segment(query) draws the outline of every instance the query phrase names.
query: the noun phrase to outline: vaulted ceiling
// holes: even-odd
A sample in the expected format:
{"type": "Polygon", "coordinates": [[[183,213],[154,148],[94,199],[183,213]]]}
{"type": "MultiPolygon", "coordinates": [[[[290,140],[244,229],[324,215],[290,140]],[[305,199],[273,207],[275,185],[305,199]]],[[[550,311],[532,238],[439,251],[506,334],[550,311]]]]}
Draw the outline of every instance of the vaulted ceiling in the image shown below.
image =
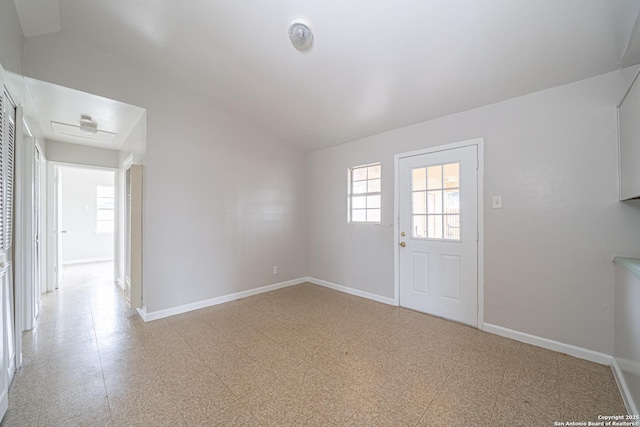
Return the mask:
{"type": "Polygon", "coordinates": [[[307,150],[317,149],[608,72],[640,61],[637,25],[640,0],[330,0],[326,1],[282,0],[269,2],[258,0],[231,1],[211,0],[14,0],[26,37],[60,30],[146,70],[163,75],[217,107],[255,124],[286,142],[307,150]],[[305,18],[314,33],[314,44],[308,52],[295,50],[288,39],[288,27],[295,18],[305,18]]]}

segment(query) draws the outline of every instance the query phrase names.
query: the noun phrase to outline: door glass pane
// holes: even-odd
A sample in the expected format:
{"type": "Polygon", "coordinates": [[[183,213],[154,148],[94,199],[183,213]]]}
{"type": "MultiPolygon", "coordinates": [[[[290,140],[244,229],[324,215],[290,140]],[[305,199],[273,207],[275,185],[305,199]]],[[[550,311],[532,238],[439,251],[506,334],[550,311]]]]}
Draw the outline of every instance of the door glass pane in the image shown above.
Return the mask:
{"type": "Polygon", "coordinates": [[[444,188],[459,188],[459,163],[453,163],[451,164],[447,164],[443,166],[444,172],[444,188]]]}
{"type": "Polygon", "coordinates": [[[445,211],[444,213],[452,214],[456,214],[460,213],[459,189],[454,190],[445,190],[444,195],[445,211]]]}
{"type": "Polygon", "coordinates": [[[375,179],[373,180],[369,180],[368,183],[368,192],[371,193],[380,192],[381,190],[381,180],[379,179],[375,179]]]}
{"type": "Polygon", "coordinates": [[[380,194],[375,196],[367,196],[366,207],[370,209],[373,208],[378,208],[378,210],[381,206],[381,198],[380,194]]]}
{"type": "Polygon", "coordinates": [[[381,166],[382,165],[378,164],[377,165],[369,166],[368,169],[368,179],[379,179],[381,176],[381,166]]]}
{"type": "Polygon", "coordinates": [[[351,220],[354,222],[362,222],[366,221],[366,210],[364,209],[353,209],[352,211],[352,215],[351,220]]]}
{"type": "Polygon", "coordinates": [[[367,209],[367,221],[370,222],[380,222],[381,217],[381,213],[380,209],[367,209]]]}
{"type": "Polygon", "coordinates": [[[443,239],[442,226],[442,215],[428,215],[428,237],[434,239],[443,239]]]}
{"type": "Polygon", "coordinates": [[[367,192],[367,181],[360,181],[356,182],[353,182],[353,194],[363,194],[367,192]]]}
{"type": "Polygon", "coordinates": [[[412,170],[412,187],[413,191],[418,191],[426,189],[426,168],[418,168],[412,170]]]}
{"type": "Polygon", "coordinates": [[[445,239],[454,240],[460,240],[460,215],[445,215],[444,218],[445,227],[444,232],[445,232],[444,237],[445,239]]]}
{"type": "Polygon", "coordinates": [[[426,192],[422,191],[418,192],[414,192],[413,195],[413,214],[425,214],[426,212],[426,192]]]}
{"type": "Polygon", "coordinates": [[[359,181],[366,180],[367,178],[367,168],[363,167],[361,168],[357,168],[353,169],[352,174],[353,172],[352,179],[354,181],[359,181]]]}
{"type": "Polygon", "coordinates": [[[413,215],[413,237],[418,238],[427,238],[426,225],[426,215],[413,215]]]}
{"type": "Polygon", "coordinates": [[[428,213],[435,214],[442,214],[442,193],[441,189],[436,191],[429,191],[427,197],[428,213]]]}
{"type": "Polygon", "coordinates": [[[435,166],[431,166],[427,168],[427,189],[438,189],[442,188],[442,165],[435,166]]]}
{"type": "Polygon", "coordinates": [[[352,200],[352,208],[355,209],[362,209],[366,208],[366,197],[362,196],[357,196],[359,197],[354,197],[350,200],[352,200]]]}

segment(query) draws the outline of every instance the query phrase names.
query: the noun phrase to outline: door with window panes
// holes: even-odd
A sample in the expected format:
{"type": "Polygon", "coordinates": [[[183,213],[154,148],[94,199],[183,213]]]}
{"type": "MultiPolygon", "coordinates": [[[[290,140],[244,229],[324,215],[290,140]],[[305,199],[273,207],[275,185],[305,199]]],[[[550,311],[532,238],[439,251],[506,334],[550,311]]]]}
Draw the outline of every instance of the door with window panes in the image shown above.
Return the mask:
{"type": "Polygon", "coordinates": [[[399,264],[400,302],[401,306],[468,324],[477,326],[477,289],[478,207],[477,145],[470,145],[465,147],[400,158],[398,162],[399,192],[399,264]]]}

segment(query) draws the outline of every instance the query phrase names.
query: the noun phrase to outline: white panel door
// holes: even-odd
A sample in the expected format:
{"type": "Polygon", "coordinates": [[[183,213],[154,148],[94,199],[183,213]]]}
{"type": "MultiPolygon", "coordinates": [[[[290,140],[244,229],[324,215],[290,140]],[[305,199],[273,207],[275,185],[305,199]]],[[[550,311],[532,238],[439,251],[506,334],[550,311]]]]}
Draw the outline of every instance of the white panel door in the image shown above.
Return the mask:
{"type": "Polygon", "coordinates": [[[400,158],[398,162],[399,214],[399,266],[400,302],[401,306],[471,325],[477,327],[478,291],[478,157],[476,144],[463,147],[400,158]]]}

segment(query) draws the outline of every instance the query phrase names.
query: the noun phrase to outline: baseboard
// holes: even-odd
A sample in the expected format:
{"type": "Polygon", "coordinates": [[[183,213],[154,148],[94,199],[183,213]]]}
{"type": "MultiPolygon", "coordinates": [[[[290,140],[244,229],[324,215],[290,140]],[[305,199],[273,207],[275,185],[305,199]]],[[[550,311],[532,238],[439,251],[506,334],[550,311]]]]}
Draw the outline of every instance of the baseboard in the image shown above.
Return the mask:
{"type": "Polygon", "coordinates": [[[299,284],[305,283],[308,278],[304,277],[261,287],[205,300],[166,309],[151,312],[147,312],[145,307],[137,310],[142,319],[147,322],[180,314],[232,301],[275,290],[299,284]]]}
{"type": "Polygon", "coordinates": [[[73,265],[78,264],[93,263],[102,262],[113,261],[115,260],[111,257],[103,257],[99,258],[92,258],[75,260],[65,261],[64,261],[60,264],[64,266],[67,265],[73,265]]]}
{"type": "Polygon", "coordinates": [[[633,399],[630,391],[627,385],[617,359],[614,356],[612,359],[612,364],[611,364],[615,380],[621,393],[624,403],[628,413],[630,414],[639,415],[638,408],[633,399]]]}
{"type": "Polygon", "coordinates": [[[492,324],[484,323],[482,329],[487,332],[533,345],[555,351],[597,363],[611,366],[613,357],[609,355],[580,347],[575,346],[552,340],[533,335],[492,324]]]}
{"type": "Polygon", "coordinates": [[[386,297],[360,290],[337,284],[323,280],[314,278],[309,276],[306,280],[311,283],[332,289],[356,296],[368,299],[382,303],[396,306],[398,305],[393,298],[386,297]]]}

